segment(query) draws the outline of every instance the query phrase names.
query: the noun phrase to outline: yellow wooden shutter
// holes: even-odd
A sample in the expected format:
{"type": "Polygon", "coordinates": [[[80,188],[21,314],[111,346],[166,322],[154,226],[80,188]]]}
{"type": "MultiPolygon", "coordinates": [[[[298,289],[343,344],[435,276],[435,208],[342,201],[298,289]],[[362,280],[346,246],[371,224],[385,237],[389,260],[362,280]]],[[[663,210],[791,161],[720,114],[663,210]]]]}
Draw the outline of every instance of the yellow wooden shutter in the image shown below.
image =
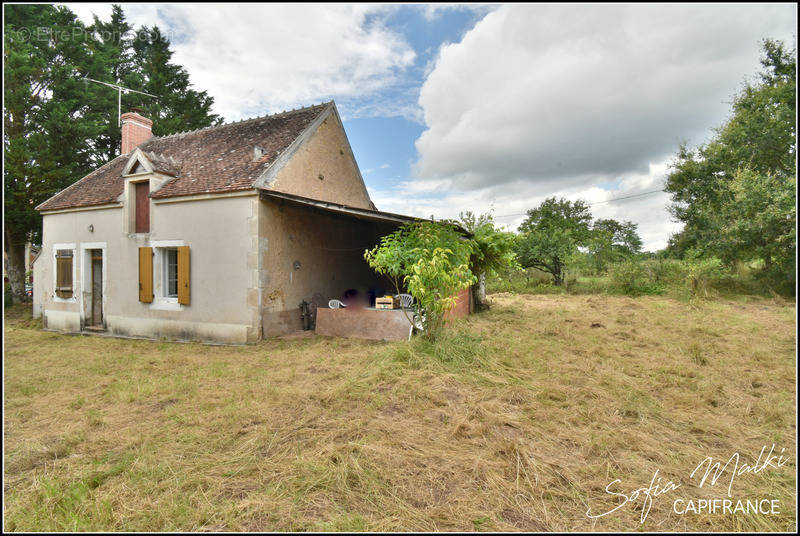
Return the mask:
{"type": "Polygon", "coordinates": [[[178,297],[178,303],[186,305],[190,304],[190,248],[187,246],[181,246],[177,248],[177,275],[178,297]]]}
{"type": "Polygon", "coordinates": [[[145,303],[151,303],[153,300],[153,252],[151,247],[139,247],[139,301],[145,303]]]}

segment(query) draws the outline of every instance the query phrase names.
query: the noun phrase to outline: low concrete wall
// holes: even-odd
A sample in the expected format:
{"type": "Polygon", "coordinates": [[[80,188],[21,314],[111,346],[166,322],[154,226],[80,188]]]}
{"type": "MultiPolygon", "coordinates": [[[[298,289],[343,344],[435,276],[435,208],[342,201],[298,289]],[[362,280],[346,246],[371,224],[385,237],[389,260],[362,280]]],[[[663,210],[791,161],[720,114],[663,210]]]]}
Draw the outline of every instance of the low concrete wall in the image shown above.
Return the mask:
{"type": "Polygon", "coordinates": [[[245,324],[229,324],[145,318],[137,318],[122,316],[106,316],[108,332],[114,335],[174,340],[210,342],[232,344],[244,344],[248,342],[248,330],[250,326],[245,324]]]}
{"type": "Polygon", "coordinates": [[[54,310],[45,310],[44,315],[43,325],[46,329],[68,332],[79,332],[81,329],[81,320],[79,312],[54,310]]]}
{"type": "Polygon", "coordinates": [[[403,310],[341,309],[334,309],[318,308],[315,332],[319,335],[380,340],[407,340],[411,326],[403,310]]]}

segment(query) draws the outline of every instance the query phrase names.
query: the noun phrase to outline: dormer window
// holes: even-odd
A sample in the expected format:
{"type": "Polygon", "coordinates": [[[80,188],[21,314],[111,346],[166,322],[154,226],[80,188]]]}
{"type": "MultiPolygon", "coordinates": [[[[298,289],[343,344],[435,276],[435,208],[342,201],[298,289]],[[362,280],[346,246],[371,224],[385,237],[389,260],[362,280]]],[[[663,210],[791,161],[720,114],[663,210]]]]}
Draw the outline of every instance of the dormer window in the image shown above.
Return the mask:
{"type": "Polygon", "coordinates": [[[150,233],[150,201],[149,196],[150,190],[149,185],[149,181],[140,182],[134,183],[135,191],[135,233],[150,233]]]}

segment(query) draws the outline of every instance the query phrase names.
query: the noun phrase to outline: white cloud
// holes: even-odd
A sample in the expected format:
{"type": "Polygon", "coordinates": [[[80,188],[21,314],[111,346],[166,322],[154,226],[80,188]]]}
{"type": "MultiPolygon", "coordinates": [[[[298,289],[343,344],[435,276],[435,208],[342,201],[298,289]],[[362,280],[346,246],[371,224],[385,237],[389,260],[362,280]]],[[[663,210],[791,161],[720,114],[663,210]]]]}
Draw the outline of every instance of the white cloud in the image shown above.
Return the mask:
{"type": "Polygon", "coordinates": [[[613,218],[619,220],[630,220],[637,224],[646,249],[655,250],[665,247],[670,235],[680,230],[681,224],[670,222],[664,209],[669,197],[663,193],[648,193],[659,189],[667,168],[667,162],[656,165],[652,165],[646,173],[627,175],[612,187],[580,183],[572,185],[565,181],[561,186],[545,191],[537,184],[529,181],[517,181],[508,185],[490,186],[467,190],[455,190],[435,181],[425,181],[411,180],[403,182],[392,190],[370,190],[370,194],[378,209],[422,217],[457,218],[462,211],[469,210],[479,213],[492,212],[498,225],[514,231],[524,219],[526,211],[542,202],[548,197],[563,197],[573,200],[582,199],[589,203],[594,218],[613,218]],[[614,199],[647,193],[640,197],[607,202],[614,199]]]}
{"type": "MultiPolygon", "coordinates": [[[[759,40],[768,36],[791,40],[797,19],[793,5],[505,5],[484,17],[459,43],[444,45],[421,90],[419,99],[427,128],[416,142],[419,157],[408,192],[451,191],[436,201],[444,211],[455,202],[473,202],[470,208],[488,207],[491,199],[506,212],[523,212],[547,196],[563,194],[592,200],[616,184],[623,190],[607,192],[609,197],[660,188],[665,164],[683,139],[698,143],[728,114],[730,97],[746,76],[758,69],[759,40]]],[[[665,211],[666,196],[656,195],[633,201],[593,206],[595,217],[610,215],[639,222],[647,247],[663,246],[670,231],[676,229],[665,211]]]]}
{"type": "MultiPolygon", "coordinates": [[[[383,7],[358,4],[345,5],[253,4],[125,4],[123,8],[129,21],[136,26],[155,24],[169,33],[175,52],[174,61],[188,69],[194,86],[207,90],[215,99],[214,111],[231,121],[318,102],[332,98],[369,97],[397,82],[406,68],[413,64],[415,53],[403,37],[383,25],[380,17],[367,17],[383,7]]],[[[67,4],[85,21],[90,22],[93,11],[106,20],[111,8],[106,4],[67,4]]]]}
{"type": "Polygon", "coordinates": [[[496,7],[496,5],[486,4],[460,4],[435,3],[431,4],[425,4],[419,5],[420,8],[426,21],[430,22],[435,20],[441,16],[444,12],[457,10],[461,11],[466,10],[472,11],[477,13],[484,14],[490,11],[496,7]]]}
{"type": "Polygon", "coordinates": [[[386,169],[390,168],[390,165],[388,163],[384,163],[377,167],[362,170],[362,175],[366,175],[371,173],[377,170],[386,169]]]}

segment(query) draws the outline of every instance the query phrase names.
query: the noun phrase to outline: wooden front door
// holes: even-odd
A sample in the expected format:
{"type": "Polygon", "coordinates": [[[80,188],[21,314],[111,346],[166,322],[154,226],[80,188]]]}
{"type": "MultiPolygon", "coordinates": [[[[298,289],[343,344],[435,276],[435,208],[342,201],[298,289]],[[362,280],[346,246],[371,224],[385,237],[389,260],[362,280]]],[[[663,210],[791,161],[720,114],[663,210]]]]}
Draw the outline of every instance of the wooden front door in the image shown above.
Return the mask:
{"type": "Polygon", "coordinates": [[[102,279],[102,265],[103,261],[102,254],[102,250],[92,250],[92,270],[91,272],[92,276],[91,325],[96,326],[102,326],[103,322],[102,295],[103,282],[102,279]]]}

